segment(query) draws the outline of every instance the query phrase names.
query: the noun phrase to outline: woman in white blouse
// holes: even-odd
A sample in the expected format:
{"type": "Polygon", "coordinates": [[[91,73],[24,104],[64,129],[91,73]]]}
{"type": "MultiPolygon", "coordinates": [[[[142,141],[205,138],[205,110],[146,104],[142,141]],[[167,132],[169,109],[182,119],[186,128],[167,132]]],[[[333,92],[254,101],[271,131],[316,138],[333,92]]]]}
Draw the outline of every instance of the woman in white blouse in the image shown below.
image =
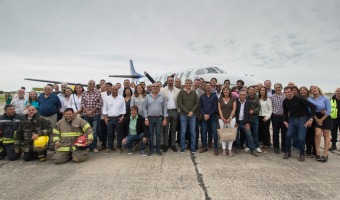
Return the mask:
{"type": "Polygon", "coordinates": [[[82,85],[78,84],[76,85],[75,86],[74,93],[70,96],[69,101],[68,107],[71,108],[73,108],[75,115],[80,116],[82,115],[82,111],[81,102],[82,95],[84,91],[84,89],[82,85]]]}
{"type": "Polygon", "coordinates": [[[265,87],[261,87],[259,90],[259,99],[261,107],[261,109],[259,115],[259,140],[263,142],[263,152],[266,153],[268,152],[268,148],[270,143],[270,134],[269,130],[270,124],[270,120],[272,113],[272,101],[268,98],[267,97],[267,91],[265,87]]]}

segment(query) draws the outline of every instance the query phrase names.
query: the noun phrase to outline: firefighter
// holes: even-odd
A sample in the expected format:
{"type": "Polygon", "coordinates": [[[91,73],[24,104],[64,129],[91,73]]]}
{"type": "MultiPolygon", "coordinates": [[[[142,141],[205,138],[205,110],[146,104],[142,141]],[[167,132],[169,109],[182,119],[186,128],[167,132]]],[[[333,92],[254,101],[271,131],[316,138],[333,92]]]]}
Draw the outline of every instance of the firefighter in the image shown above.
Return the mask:
{"type": "Polygon", "coordinates": [[[72,159],[76,163],[82,162],[86,160],[86,155],[89,151],[86,151],[86,147],[92,143],[93,139],[93,132],[91,127],[89,123],[83,119],[76,117],[72,108],[67,108],[64,112],[64,118],[57,122],[56,126],[53,130],[53,139],[54,145],[56,152],[52,159],[55,164],[62,164],[72,159]],[[79,143],[83,143],[77,140],[77,137],[86,135],[86,141],[85,145],[76,145],[79,143]]]}
{"type": "Polygon", "coordinates": [[[16,114],[14,105],[6,105],[4,108],[5,112],[4,114],[0,116],[0,160],[4,159],[7,155],[7,159],[11,161],[16,160],[20,157],[21,154],[14,151],[14,136],[17,129],[21,120],[23,119],[23,115],[16,114]]]}
{"type": "Polygon", "coordinates": [[[39,115],[37,109],[33,106],[28,107],[28,112],[20,123],[15,136],[14,143],[14,148],[16,153],[20,153],[22,147],[24,153],[23,158],[24,161],[29,161],[33,160],[37,158],[41,161],[45,161],[46,159],[48,144],[48,134],[52,131],[51,122],[45,119],[39,115]]]}

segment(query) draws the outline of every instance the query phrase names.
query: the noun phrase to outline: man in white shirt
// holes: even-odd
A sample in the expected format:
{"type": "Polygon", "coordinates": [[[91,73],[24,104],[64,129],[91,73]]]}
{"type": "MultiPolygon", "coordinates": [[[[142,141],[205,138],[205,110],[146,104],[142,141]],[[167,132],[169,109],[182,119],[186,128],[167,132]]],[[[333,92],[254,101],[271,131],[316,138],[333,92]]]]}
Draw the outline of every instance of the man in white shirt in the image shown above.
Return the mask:
{"type": "Polygon", "coordinates": [[[163,143],[164,147],[163,152],[167,152],[169,145],[169,127],[170,129],[171,147],[174,152],[178,152],[175,144],[176,138],[176,131],[178,119],[178,114],[177,97],[180,91],[178,88],[174,87],[174,79],[172,76],[168,76],[167,79],[167,86],[161,89],[161,95],[167,100],[167,104],[168,116],[167,124],[163,129],[161,136],[163,143]]]}
{"type": "MultiPolygon", "coordinates": [[[[103,111],[104,107],[102,107],[102,114],[100,120],[100,126],[98,126],[99,130],[98,131],[99,135],[99,139],[101,143],[101,146],[99,147],[99,151],[100,150],[106,149],[107,137],[107,126],[104,119],[105,115],[104,116],[103,111]]],[[[104,103],[107,97],[111,96],[112,87],[112,83],[110,82],[108,82],[101,86],[101,94],[102,100],[104,103]]]]}
{"type": "Polygon", "coordinates": [[[107,143],[108,152],[114,150],[113,143],[114,145],[114,133],[116,130],[117,138],[117,146],[121,153],[122,151],[122,140],[121,135],[119,132],[119,124],[125,116],[126,112],[125,100],[124,100],[123,96],[119,95],[118,94],[118,87],[116,86],[112,86],[112,95],[107,97],[104,102],[103,110],[104,120],[107,125],[107,133],[108,145],[107,143]]]}
{"type": "Polygon", "coordinates": [[[15,108],[15,112],[18,114],[23,114],[23,112],[26,106],[25,105],[26,99],[24,98],[25,94],[25,90],[23,89],[19,89],[17,93],[17,97],[13,99],[11,103],[15,108]]]}

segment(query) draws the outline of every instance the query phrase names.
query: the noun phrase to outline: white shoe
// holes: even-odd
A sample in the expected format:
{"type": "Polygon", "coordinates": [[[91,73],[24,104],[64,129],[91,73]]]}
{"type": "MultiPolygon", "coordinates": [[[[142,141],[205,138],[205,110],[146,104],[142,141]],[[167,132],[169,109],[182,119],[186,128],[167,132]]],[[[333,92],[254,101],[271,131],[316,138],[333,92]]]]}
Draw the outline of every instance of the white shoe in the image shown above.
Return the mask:
{"type": "Polygon", "coordinates": [[[256,148],[255,151],[259,153],[263,153],[262,152],[260,148],[256,148]]]}
{"type": "Polygon", "coordinates": [[[249,152],[250,150],[247,146],[244,150],[244,152],[249,152]]]}
{"type": "Polygon", "coordinates": [[[94,148],[93,151],[94,153],[98,153],[100,151],[96,148],[94,148]]]}

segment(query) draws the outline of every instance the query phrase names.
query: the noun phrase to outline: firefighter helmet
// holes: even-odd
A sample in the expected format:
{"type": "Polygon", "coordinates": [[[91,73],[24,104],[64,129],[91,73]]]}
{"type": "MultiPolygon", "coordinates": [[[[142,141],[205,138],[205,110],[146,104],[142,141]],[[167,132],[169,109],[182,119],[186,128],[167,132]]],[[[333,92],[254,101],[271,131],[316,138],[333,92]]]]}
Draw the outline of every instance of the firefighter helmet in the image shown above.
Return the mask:
{"type": "Polygon", "coordinates": [[[80,135],[73,144],[79,148],[80,147],[86,147],[87,145],[87,141],[86,136],[82,135],[80,135]]]}
{"type": "Polygon", "coordinates": [[[34,151],[38,152],[45,151],[47,149],[48,145],[49,137],[47,136],[40,136],[35,140],[34,141],[33,146],[34,151]]]}

